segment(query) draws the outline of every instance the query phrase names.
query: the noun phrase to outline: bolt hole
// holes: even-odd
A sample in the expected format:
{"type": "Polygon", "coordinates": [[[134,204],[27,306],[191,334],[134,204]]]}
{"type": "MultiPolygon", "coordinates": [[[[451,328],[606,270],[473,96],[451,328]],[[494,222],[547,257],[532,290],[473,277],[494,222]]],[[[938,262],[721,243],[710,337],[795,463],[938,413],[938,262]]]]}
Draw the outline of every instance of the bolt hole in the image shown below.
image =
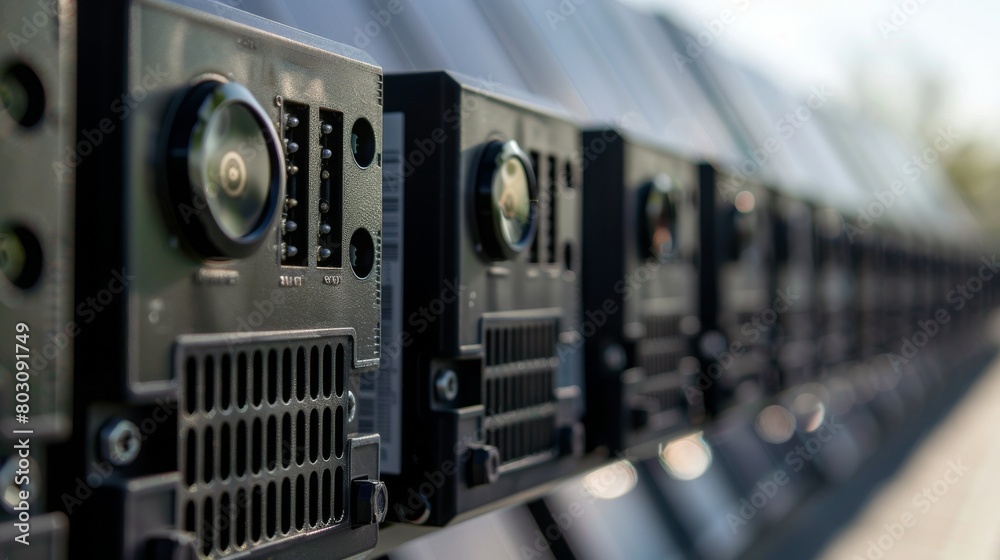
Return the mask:
{"type": "Polygon", "coordinates": [[[44,116],[46,101],[44,88],[38,75],[28,66],[22,63],[15,63],[4,71],[0,80],[0,98],[4,111],[8,113],[12,119],[24,128],[32,128],[40,122],[44,116]]]}
{"type": "Polygon", "coordinates": [[[35,235],[28,229],[19,225],[15,225],[0,231],[0,270],[9,282],[21,289],[28,290],[35,286],[41,277],[43,264],[43,256],[41,244],[35,235]]]}
{"type": "Polygon", "coordinates": [[[370,233],[363,228],[359,228],[353,234],[350,241],[350,260],[351,266],[354,272],[359,279],[364,279],[368,277],[373,267],[375,260],[375,253],[374,242],[370,233]]]}
{"type": "Polygon", "coordinates": [[[366,168],[371,164],[374,159],[376,151],[376,146],[375,135],[372,127],[368,120],[361,118],[354,122],[351,133],[351,147],[354,158],[358,165],[362,168],[366,168]]]}

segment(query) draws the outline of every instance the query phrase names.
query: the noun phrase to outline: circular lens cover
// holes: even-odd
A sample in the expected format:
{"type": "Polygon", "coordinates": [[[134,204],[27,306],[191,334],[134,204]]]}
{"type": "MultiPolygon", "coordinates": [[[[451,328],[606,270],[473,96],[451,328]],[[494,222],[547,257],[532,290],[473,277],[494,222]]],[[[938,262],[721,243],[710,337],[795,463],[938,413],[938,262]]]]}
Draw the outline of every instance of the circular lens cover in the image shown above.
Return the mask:
{"type": "Polygon", "coordinates": [[[677,199],[681,195],[670,177],[665,174],[659,174],[640,190],[640,254],[644,257],[662,260],[676,256],[679,251],[677,222],[678,216],[678,206],[677,199]]]}
{"type": "Polygon", "coordinates": [[[202,255],[209,258],[236,258],[250,256],[260,247],[279,212],[285,177],[278,137],[266,113],[247,89],[236,83],[208,80],[197,84],[182,94],[168,118],[167,126],[166,189],[170,206],[191,245],[202,255]]]}
{"type": "Polygon", "coordinates": [[[537,200],[538,193],[536,177],[527,156],[513,139],[505,142],[491,141],[484,149],[477,178],[476,209],[480,235],[484,251],[494,260],[507,260],[513,258],[530,245],[536,232],[538,215],[537,200]]]}

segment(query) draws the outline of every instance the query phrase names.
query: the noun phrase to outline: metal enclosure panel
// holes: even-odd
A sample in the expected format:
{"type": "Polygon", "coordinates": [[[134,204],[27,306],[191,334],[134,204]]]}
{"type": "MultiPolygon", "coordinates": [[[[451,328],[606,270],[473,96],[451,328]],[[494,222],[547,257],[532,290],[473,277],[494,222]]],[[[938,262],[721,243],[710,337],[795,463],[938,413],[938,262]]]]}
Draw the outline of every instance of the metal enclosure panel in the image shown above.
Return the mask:
{"type": "MultiPolygon", "coordinates": [[[[335,549],[343,556],[361,555],[375,546],[379,527],[356,512],[355,478],[378,482],[378,436],[359,434],[356,397],[362,372],[373,371],[380,359],[382,72],[365,53],[211,1],[124,1],[88,4],[81,14],[81,54],[94,69],[93,83],[79,97],[84,130],[103,126],[107,135],[79,172],[77,239],[101,239],[101,246],[79,244],[77,298],[114,281],[118,293],[95,319],[95,329],[83,333],[75,358],[89,379],[75,391],[74,414],[81,427],[60,451],[65,459],[54,471],[64,497],[78,495],[73,482],[102,477],[92,499],[71,506],[70,540],[76,550],[101,550],[108,558],[132,558],[152,547],[172,555],[192,553],[212,559],[237,555],[297,558],[335,549]],[[252,145],[251,132],[239,149],[245,163],[267,156],[272,215],[261,222],[262,242],[241,255],[207,258],[183,217],[185,202],[176,198],[169,159],[178,157],[171,129],[180,123],[195,85],[208,79],[246,92],[238,103],[260,109],[254,123],[269,143],[252,145]],[[335,471],[337,523],[312,521],[320,506],[307,504],[303,489],[328,466],[335,471]],[[282,497],[264,494],[269,513],[249,502],[253,480],[282,475],[272,459],[280,445],[284,457],[296,450],[297,477],[277,481],[282,497]],[[113,428],[131,424],[136,431],[131,459],[115,462],[113,428]],[[288,212],[297,207],[303,241],[300,260],[287,260],[288,212]],[[320,344],[307,359],[305,346],[325,336],[344,349],[342,356],[318,358],[320,344]],[[319,457],[322,412],[333,418],[322,421],[336,450],[336,462],[319,457]],[[338,372],[336,393],[319,396],[322,363],[338,372]],[[253,536],[267,516],[295,528],[253,536]],[[252,434],[252,424],[262,419],[281,419],[282,430],[252,434]],[[284,349],[280,367],[267,356],[271,345],[284,349]],[[304,133],[293,140],[288,130],[297,127],[304,133]],[[300,176],[296,192],[284,187],[300,176]],[[323,246],[331,250],[331,257],[320,257],[323,246]],[[338,224],[323,234],[321,224],[338,224]],[[248,396],[268,394],[268,402],[248,396]]],[[[193,198],[192,219],[219,216],[193,198]]],[[[196,134],[182,129],[181,141],[195,142],[196,134]]],[[[212,100],[224,95],[213,88],[212,100]]]]}
{"type": "Polygon", "coordinates": [[[395,516],[412,522],[439,525],[478,508],[491,507],[515,494],[537,492],[541,485],[576,468],[583,435],[580,428],[582,368],[576,355],[580,306],[579,292],[582,206],[580,163],[575,159],[580,142],[580,129],[564,115],[495,93],[481,80],[442,73],[388,75],[386,112],[400,123],[402,139],[394,156],[399,176],[391,180],[403,190],[402,311],[399,330],[401,371],[396,384],[376,384],[376,397],[395,395],[402,419],[400,433],[389,436],[401,457],[400,474],[389,478],[395,516]],[[484,251],[486,233],[476,213],[476,189],[485,146],[492,141],[513,140],[522,147],[539,181],[537,245],[505,260],[492,260],[484,251]],[[488,483],[474,477],[473,462],[480,452],[497,454],[497,479],[488,483]],[[458,389],[453,399],[442,398],[435,381],[444,374],[453,375],[458,389]],[[434,473],[430,483],[424,472],[434,473]]]}
{"type": "Polygon", "coordinates": [[[5,268],[18,257],[16,227],[35,240],[37,247],[25,247],[28,261],[37,260],[41,268],[36,281],[18,286],[5,274],[0,277],[0,326],[13,337],[17,323],[27,324],[25,350],[16,351],[13,342],[0,349],[0,426],[5,440],[11,440],[11,429],[31,428],[37,437],[59,437],[68,433],[71,426],[72,364],[73,342],[88,317],[73,312],[73,207],[75,192],[75,168],[81,156],[76,147],[76,2],[66,0],[47,4],[26,1],[6,2],[0,10],[0,28],[7,39],[0,47],[0,71],[8,73],[18,64],[37,79],[40,90],[32,90],[29,83],[21,82],[29,99],[41,104],[38,122],[21,124],[11,112],[0,113],[0,166],[4,171],[4,188],[0,190],[0,251],[5,268]],[[31,374],[29,426],[15,424],[15,383],[17,361],[23,361],[31,374]],[[15,360],[15,354],[29,357],[15,360]]]}

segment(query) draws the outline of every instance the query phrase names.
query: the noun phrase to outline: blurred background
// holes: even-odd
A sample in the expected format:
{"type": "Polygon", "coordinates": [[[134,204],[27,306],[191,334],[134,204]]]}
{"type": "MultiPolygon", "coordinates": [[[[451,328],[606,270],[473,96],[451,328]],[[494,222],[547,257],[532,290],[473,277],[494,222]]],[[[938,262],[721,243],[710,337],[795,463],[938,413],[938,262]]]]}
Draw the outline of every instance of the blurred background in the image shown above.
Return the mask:
{"type": "Polygon", "coordinates": [[[928,0],[624,0],[629,4],[665,13],[689,28],[693,35],[707,30],[711,38],[708,48],[717,49],[761,69],[792,91],[803,92],[821,84],[831,89],[835,99],[874,120],[881,121],[915,141],[929,144],[941,126],[953,128],[959,139],[955,147],[941,154],[943,167],[984,226],[995,232],[1000,231],[1000,189],[996,189],[1000,168],[1000,105],[996,102],[1000,86],[1000,61],[993,53],[1000,52],[1000,38],[994,26],[1000,15],[1000,4],[983,0],[955,0],[947,2],[928,0]]]}
{"type": "MultiPolygon", "coordinates": [[[[582,214],[617,220],[610,224],[584,220],[574,235],[611,232],[619,221],[669,249],[680,230],[670,265],[693,278],[663,275],[649,285],[690,291],[640,293],[635,320],[584,343],[599,359],[557,356],[545,362],[579,369],[563,388],[586,392],[587,420],[615,435],[582,452],[583,432],[567,424],[574,468],[461,506],[431,522],[428,496],[421,516],[390,515],[371,557],[409,560],[564,559],[981,559],[1000,558],[1000,446],[993,442],[1000,419],[1000,321],[990,315],[1000,298],[1000,261],[994,251],[1000,236],[1000,45],[1000,3],[982,0],[335,0],[213,0],[208,10],[228,6],[362,50],[385,71],[369,101],[386,111],[385,159],[399,164],[405,127],[436,116],[436,93],[414,87],[397,73],[444,70],[458,74],[471,99],[499,97],[519,111],[571,121],[573,157],[542,159],[549,191],[612,193],[646,210],[582,214]],[[590,170],[577,125],[592,132],[622,131],[621,162],[605,155],[609,178],[590,170]],[[782,316],[771,290],[791,285],[809,290],[799,308],[782,316]],[[679,206],[667,196],[674,159],[689,179],[679,206]],[[636,392],[634,401],[592,389],[607,380],[636,392]],[[636,387],[656,376],[675,384],[641,394],[636,387]],[[755,337],[734,356],[730,349],[747,338],[747,326],[755,337]],[[578,163],[585,189],[570,187],[578,163]],[[689,395],[695,373],[708,384],[689,395]],[[655,177],[639,165],[649,153],[655,177]],[[651,306],[669,299],[682,310],[651,306]],[[390,160],[390,133],[399,144],[390,160]]],[[[391,439],[398,455],[395,474],[382,458],[382,474],[419,488],[434,475],[402,464],[403,449],[414,458],[452,436],[417,422],[391,439]]],[[[552,278],[584,283],[567,248],[561,265],[555,240],[547,250],[552,278]]],[[[605,266],[602,258],[634,243],[632,230],[623,245],[583,245],[587,273],[605,266]]],[[[456,121],[488,129],[498,116],[458,104],[456,121]]],[[[424,196],[422,184],[385,164],[384,180],[424,196]]],[[[628,280],[652,260],[634,255],[613,272],[628,280]]],[[[399,383],[397,410],[416,409],[413,386],[399,383]]],[[[432,189],[471,155],[464,147],[448,173],[427,180],[432,189]]],[[[434,503],[460,502],[450,490],[438,494],[434,503]]],[[[286,136],[288,155],[300,148],[286,136]]]]}

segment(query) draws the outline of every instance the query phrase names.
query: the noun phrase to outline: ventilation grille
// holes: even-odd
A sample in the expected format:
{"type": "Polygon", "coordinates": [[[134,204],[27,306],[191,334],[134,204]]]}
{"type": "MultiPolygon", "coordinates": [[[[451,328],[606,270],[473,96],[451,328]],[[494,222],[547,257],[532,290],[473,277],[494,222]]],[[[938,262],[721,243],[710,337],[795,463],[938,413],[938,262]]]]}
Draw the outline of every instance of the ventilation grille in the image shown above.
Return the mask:
{"type": "Polygon", "coordinates": [[[645,339],[638,344],[638,365],[643,368],[648,376],[652,376],[677,372],[680,361],[691,354],[686,339],[678,337],[667,338],[645,339]]]}
{"type": "Polygon", "coordinates": [[[661,374],[645,380],[643,387],[642,395],[647,399],[657,403],[659,411],[665,411],[679,408],[686,405],[686,398],[683,392],[683,378],[679,375],[661,374]]]}
{"type": "Polygon", "coordinates": [[[348,468],[345,455],[346,427],[347,338],[312,338],[296,340],[179,344],[175,357],[181,383],[178,457],[183,476],[178,495],[179,518],[187,531],[197,534],[201,558],[220,558],[254,549],[260,546],[340,524],[345,518],[348,468]]]}
{"type": "Polygon", "coordinates": [[[484,320],[485,361],[484,382],[485,403],[487,416],[484,422],[488,444],[496,446],[500,451],[502,471],[550,459],[556,454],[556,397],[555,392],[559,322],[557,318],[513,320],[484,320]]]}
{"type": "Polygon", "coordinates": [[[683,316],[678,314],[673,315],[648,315],[645,317],[646,333],[646,337],[652,339],[670,337],[677,337],[683,335],[680,326],[683,316]]]}
{"type": "Polygon", "coordinates": [[[645,376],[641,391],[642,396],[657,402],[661,411],[681,406],[684,396],[682,390],[680,365],[683,359],[691,356],[691,346],[690,337],[682,333],[680,325],[684,315],[680,314],[664,314],[645,316],[646,336],[638,342],[636,353],[637,365],[644,370],[645,376]]]}

